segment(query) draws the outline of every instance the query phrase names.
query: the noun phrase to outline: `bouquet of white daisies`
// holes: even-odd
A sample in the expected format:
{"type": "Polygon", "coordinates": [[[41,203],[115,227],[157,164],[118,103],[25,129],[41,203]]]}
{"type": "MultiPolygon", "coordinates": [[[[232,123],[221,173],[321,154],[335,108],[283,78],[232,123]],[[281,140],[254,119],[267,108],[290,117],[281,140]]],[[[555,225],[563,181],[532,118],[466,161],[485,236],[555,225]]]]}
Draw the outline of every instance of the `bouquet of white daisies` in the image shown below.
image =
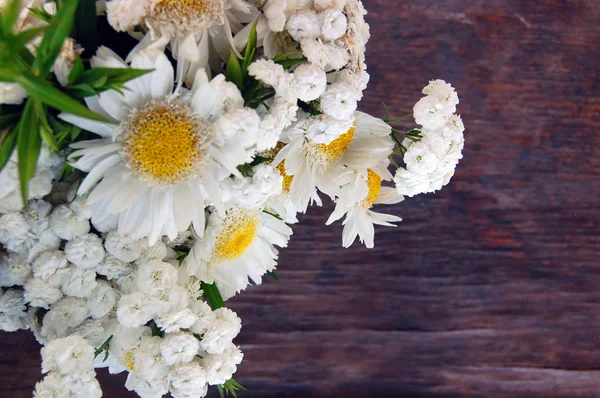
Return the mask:
{"type": "Polygon", "coordinates": [[[462,155],[464,126],[456,112],[458,97],[452,86],[441,80],[430,81],[410,115],[398,118],[377,118],[356,110],[369,80],[364,53],[370,32],[360,0],[0,0],[0,306],[0,329],[7,331],[30,329],[42,345],[43,380],[36,385],[34,397],[100,397],[102,393],[93,369],[106,366],[111,373],[128,372],[126,387],[142,397],[203,397],[211,385],[224,394],[244,388],[232,378],[244,356],[233,341],[241,329],[241,319],[224,305],[226,300],[267,276],[275,278],[279,248],[287,247],[297,215],[327,197],[337,204],[327,224],[344,218],[342,244],[348,248],[357,238],[369,248],[374,246],[374,225],[391,226],[401,218],[374,211],[379,205],[399,203],[404,197],[437,191],[449,182],[462,155]],[[415,117],[415,128],[403,132],[389,125],[415,117]]]}

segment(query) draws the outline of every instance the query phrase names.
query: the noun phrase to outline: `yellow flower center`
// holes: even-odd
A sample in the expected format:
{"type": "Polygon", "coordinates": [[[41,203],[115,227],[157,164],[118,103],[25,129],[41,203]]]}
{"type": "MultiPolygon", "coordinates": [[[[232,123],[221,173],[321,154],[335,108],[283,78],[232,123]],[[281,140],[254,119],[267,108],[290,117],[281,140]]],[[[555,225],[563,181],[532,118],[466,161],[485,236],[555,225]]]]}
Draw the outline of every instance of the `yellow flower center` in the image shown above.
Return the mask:
{"type": "Polygon", "coordinates": [[[303,148],[304,153],[312,164],[317,166],[317,172],[321,174],[327,171],[329,167],[338,162],[339,162],[348,149],[352,142],[355,134],[355,128],[353,127],[335,139],[328,144],[319,144],[311,142],[307,142],[303,148]]]}
{"type": "Polygon", "coordinates": [[[170,24],[176,27],[180,32],[195,31],[209,27],[214,22],[222,23],[223,15],[223,0],[160,0],[154,7],[152,17],[160,22],[170,24]]]}
{"type": "Polygon", "coordinates": [[[125,352],[121,364],[131,371],[135,371],[134,358],[134,353],[133,349],[125,352]]]}
{"type": "Polygon", "coordinates": [[[382,178],[372,170],[368,168],[368,174],[367,183],[369,190],[367,195],[363,201],[363,206],[366,208],[371,208],[379,195],[381,187],[382,178]]]}
{"type": "Polygon", "coordinates": [[[250,211],[242,209],[231,209],[228,213],[222,224],[222,228],[220,233],[215,240],[215,245],[212,252],[213,258],[219,260],[231,261],[241,256],[247,250],[254,240],[257,234],[259,220],[257,215],[250,211]]]}
{"type": "Polygon", "coordinates": [[[207,122],[201,120],[192,113],[188,106],[180,103],[156,102],[150,102],[130,118],[124,122],[122,126],[124,133],[122,154],[127,165],[133,171],[143,180],[160,184],[174,184],[185,180],[197,174],[203,163],[205,146],[212,134],[212,126],[207,122]]]}
{"type": "MultiPolygon", "coordinates": [[[[285,161],[280,162],[276,168],[280,173],[283,178],[282,184],[282,188],[284,192],[289,192],[294,176],[292,175],[287,175],[285,169],[285,161]]],[[[263,153],[264,157],[274,159],[280,151],[284,148],[286,144],[282,142],[278,142],[275,147],[263,153]]],[[[273,163],[271,159],[268,164],[273,163]]]]}
{"type": "Polygon", "coordinates": [[[286,174],[285,167],[285,161],[282,161],[276,168],[280,173],[283,178],[282,184],[282,188],[284,192],[290,192],[291,185],[293,180],[294,176],[288,175],[286,174]]]}
{"type": "Polygon", "coordinates": [[[341,135],[328,144],[317,144],[317,148],[325,157],[329,161],[336,161],[340,159],[349,147],[354,137],[356,128],[352,127],[345,133],[341,135]]]}

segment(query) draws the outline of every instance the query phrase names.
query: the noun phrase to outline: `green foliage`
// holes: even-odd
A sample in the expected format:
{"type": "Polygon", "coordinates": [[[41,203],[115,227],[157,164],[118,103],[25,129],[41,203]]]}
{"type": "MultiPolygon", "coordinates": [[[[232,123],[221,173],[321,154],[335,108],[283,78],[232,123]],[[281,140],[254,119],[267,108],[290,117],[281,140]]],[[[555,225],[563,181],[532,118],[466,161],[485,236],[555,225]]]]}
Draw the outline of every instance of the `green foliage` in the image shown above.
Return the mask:
{"type": "Polygon", "coordinates": [[[237,391],[242,390],[246,391],[247,389],[245,388],[240,384],[232,378],[226,382],[222,385],[217,385],[221,398],[224,398],[226,394],[227,395],[231,394],[234,398],[237,398],[237,391]]]}
{"type": "Polygon", "coordinates": [[[268,275],[274,279],[274,280],[278,280],[278,278],[276,274],[274,274],[276,273],[272,271],[268,271],[267,274],[268,275]]]}
{"type": "Polygon", "coordinates": [[[221,295],[215,283],[209,284],[202,282],[201,287],[204,292],[204,296],[207,300],[211,306],[213,310],[224,307],[225,305],[221,295]]]}
{"type": "Polygon", "coordinates": [[[4,167],[10,158],[17,144],[17,140],[18,130],[14,126],[9,129],[5,130],[1,137],[0,146],[0,170],[4,167]]]}
{"type": "Polygon", "coordinates": [[[73,25],[78,2],[77,0],[66,0],[63,1],[55,16],[51,19],[51,25],[44,35],[40,44],[37,50],[37,55],[32,66],[34,75],[36,76],[45,77],[49,74],[55,61],[59,54],[65,39],[66,39],[71,31],[73,25]]]}
{"type": "Polygon", "coordinates": [[[257,28],[258,18],[252,26],[246,46],[244,52],[244,57],[242,63],[242,76],[244,80],[247,78],[247,69],[254,57],[256,49],[257,41],[257,28]]]}
{"type": "Polygon", "coordinates": [[[45,80],[35,76],[28,72],[24,72],[15,79],[29,94],[32,97],[41,101],[49,106],[64,112],[71,113],[86,118],[99,121],[107,122],[108,120],[102,116],[92,112],[78,101],[61,91],[45,80]]]}
{"type": "Polygon", "coordinates": [[[27,203],[28,193],[28,185],[29,181],[33,176],[35,172],[37,162],[41,148],[40,123],[39,116],[36,110],[36,99],[29,99],[26,104],[23,114],[18,126],[17,146],[18,148],[18,165],[23,203],[27,203]]]}
{"type": "Polygon", "coordinates": [[[69,82],[66,88],[70,95],[77,98],[83,98],[100,94],[100,93],[111,89],[121,92],[127,89],[124,83],[154,71],[150,69],[103,68],[95,68],[84,71],[82,70],[83,64],[79,67],[76,63],[69,77],[69,82]]]}
{"type": "Polygon", "coordinates": [[[230,56],[226,66],[225,75],[227,80],[234,83],[241,91],[243,88],[243,80],[244,80],[240,63],[233,49],[230,49],[230,56]]]}
{"type": "Polygon", "coordinates": [[[108,359],[109,353],[110,343],[113,337],[112,334],[101,346],[96,349],[94,355],[94,359],[104,352],[104,356],[103,361],[104,362],[108,359]]]}

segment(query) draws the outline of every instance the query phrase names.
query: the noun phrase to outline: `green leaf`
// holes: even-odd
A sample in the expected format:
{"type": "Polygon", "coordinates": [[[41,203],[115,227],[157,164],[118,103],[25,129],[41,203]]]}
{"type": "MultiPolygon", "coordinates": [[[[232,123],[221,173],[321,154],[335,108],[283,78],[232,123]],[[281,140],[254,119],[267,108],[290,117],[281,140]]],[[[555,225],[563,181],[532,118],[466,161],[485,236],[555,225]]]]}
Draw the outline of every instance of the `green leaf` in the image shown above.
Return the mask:
{"type": "Polygon", "coordinates": [[[4,135],[0,144],[0,171],[2,170],[10,158],[16,146],[17,142],[18,129],[14,125],[11,129],[6,131],[4,135]]]}
{"type": "Polygon", "coordinates": [[[33,65],[34,74],[37,76],[46,77],[52,68],[56,59],[59,54],[65,40],[71,31],[78,3],[78,0],[64,0],[56,14],[52,20],[53,25],[46,32],[37,50],[37,56],[33,65]]]}
{"type": "Polygon", "coordinates": [[[202,281],[201,287],[204,292],[204,295],[208,301],[211,306],[213,310],[224,307],[225,305],[221,295],[215,283],[211,284],[207,284],[202,281]]]}
{"type": "Polygon", "coordinates": [[[0,15],[0,33],[4,36],[8,36],[12,34],[13,25],[15,24],[18,18],[20,6],[20,0],[13,0],[8,2],[0,15]]]}
{"type": "Polygon", "coordinates": [[[244,79],[247,74],[247,69],[253,59],[256,50],[257,40],[257,26],[258,20],[257,18],[251,29],[247,43],[244,52],[244,58],[242,64],[242,73],[244,79]]]}
{"type": "Polygon", "coordinates": [[[52,19],[52,15],[48,13],[48,12],[42,9],[34,8],[29,8],[29,12],[36,17],[42,21],[49,23],[52,19]]]}
{"type": "Polygon", "coordinates": [[[22,117],[18,126],[17,148],[18,156],[18,163],[19,173],[23,203],[27,205],[28,191],[28,184],[35,172],[36,166],[42,143],[40,135],[40,131],[39,116],[36,111],[36,99],[29,99],[24,109],[22,117]]]}
{"type": "Polygon", "coordinates": [[[101,86],[108,82],[113,84],[118,83],[124,83],[144,75],[153,71],[153,69],[140,69],[118,68],[93,68],[84,72],[75,82],[77,84],[87,84],[96,87],[101,86]]]}
{"type": "Polygon", "coordinates": [[[75,62],[69,75],[67,84],[70,85],[72,84],[81,77],[85,70],[84,64],[81,58],[82,57],[78,55],[75,62]]]}
{"type": "Polygon", "coordinates": [[[255,94],[260,88],[262,84],[261,82],[252,77],[248,83],[247,83],[242,92],[242,95],[244,99],[246,106],[252,100],[255,94]]]}
{"type": "Polygon", "coordinates": [[[238,59],[232,48],[230,50],[230,56],[226,67],[226,71],[225,75],[227,80],[236,84],[241,91],[243,88],[243,77],[241,67],[238,59]]]}
{"type": "Polygon", "coordinates": [[[294,51],[283,54],[273,58],[273,62],[278,63],[285,60],[290,57],[297,54],[298,52],[299,51],[295,50],[294,51]]]}
{"type": "Polygon", "coordinates": [[[223,387],[222,385],[217,385],[218,390],[221,398],[224,398],[225,397],[223,387]]]}
{"type": "Polygon", "coordinates": [[[39,117],[40,127],[40,135],[42,139],[47,146],[58,153],[59,149],[54,140],[53,131],[48,122],[47,116],[48,116],[46,107],[39,101],[35,101],[36,108],[36,112],[39,117]]]}
{"type": "Polygon", "coordinates": [[[236,398],[237,398],[237,393],[235,393],[239,390],[247,390],[244,387],[232,378],[224,383],[222,387],[228,395],[230,393],[236,398]]]}
{"type": "Polygon", "coordinates": [[[274,279],[274,280],[278,280],[278,278],[276,274],[274,274],[276,273],[272,271],[268,271],[267,274],[268,275],[274,279]]]}
{"type": "Polygon", "coordinates": [[[102,116],[92,112],[86,107],[74,99],[65,94],[44,80],[36,77],[27,72],[16,78],[16,80],[33,98],[38,99],[52,107],[64,112],[71,113],[86,118],[99,121],[108,122],[108,120],[102,116]]]}
{"type": "Polygon", "coordinates": [[[104,356],[103,363],[108,358],[109,352],[110,343],[113,337],[112,334],[108,339],[101,344],[101,346],[96,349],[94,353],[94,359],[99,356],[102,352],[104,352],[104,356]]]}
{"type": "Polygon", "coordinates": [[[45,31],[50,28],[50,25],[46,25],[44,26],[30,29],[23,31],[14,37],[13,45],[17,48],[21,48],[26,44],[45,31]]]}
{"type": "Polygon", "coordinates": [[[286,69],[288,69],[298,64],[304,63],[307,62],[307,58],[303,57],[302,58],[292,59],[287,59],[282,61],[276,62],[285,68],[286,69]]]}

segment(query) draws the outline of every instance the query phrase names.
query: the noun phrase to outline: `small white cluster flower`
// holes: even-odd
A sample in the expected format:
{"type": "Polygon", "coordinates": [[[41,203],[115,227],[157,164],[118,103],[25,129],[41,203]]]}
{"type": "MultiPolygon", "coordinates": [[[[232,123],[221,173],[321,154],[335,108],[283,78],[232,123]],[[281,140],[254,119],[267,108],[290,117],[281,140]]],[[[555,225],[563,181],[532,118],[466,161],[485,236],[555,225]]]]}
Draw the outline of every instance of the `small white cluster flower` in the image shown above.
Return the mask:
{"type": "Polygon", "coordinates": [[[460,117],[454,114],[459,100],[455,90],[451,85],[441,80],[434,80],[422,92],[427,95],[419,101],[414,107],[415,120],[424,127],[421,130],[423,137],[420,142],[406,142],[408,150],[404,156],[406,167],[398,169],[394,179],[398,193],[411,197],[418,194],[435,192],[448,184],[462,155],[462,150],[464,146],[464,125],[460,117]]]}
{"type": "Polygon", "coordinates": [[[38,398],[58,396],[99,398],[103,395],[94,370],[94,349],[87,340],[77,334],[72,336],[54,340],[41,350],[42,356],[42,373],[49,373],[42,381],[36,384],[35,388],[34,397],[38,398]]]}

